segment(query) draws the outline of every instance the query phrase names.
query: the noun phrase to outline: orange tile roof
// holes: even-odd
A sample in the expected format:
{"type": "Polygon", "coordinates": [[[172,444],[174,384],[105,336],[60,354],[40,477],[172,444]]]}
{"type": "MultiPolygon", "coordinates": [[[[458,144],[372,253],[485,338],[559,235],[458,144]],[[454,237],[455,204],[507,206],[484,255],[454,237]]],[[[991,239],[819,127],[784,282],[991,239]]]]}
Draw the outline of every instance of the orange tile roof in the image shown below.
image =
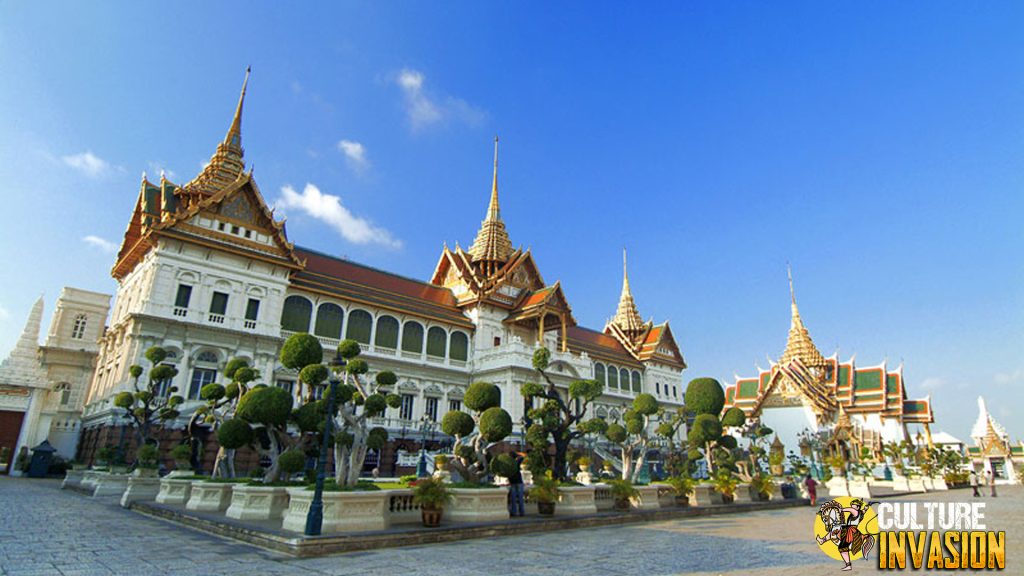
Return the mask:
{"type": "Polygon", "coordinates": [[[577,326],[570,326],[567,331],[569,348],[575,351],[586,351],[592,358],[607,361],[613,361],[620,364],[635,367],[642,366],[619,342],[616,338],[605,333],[577,326]]]}

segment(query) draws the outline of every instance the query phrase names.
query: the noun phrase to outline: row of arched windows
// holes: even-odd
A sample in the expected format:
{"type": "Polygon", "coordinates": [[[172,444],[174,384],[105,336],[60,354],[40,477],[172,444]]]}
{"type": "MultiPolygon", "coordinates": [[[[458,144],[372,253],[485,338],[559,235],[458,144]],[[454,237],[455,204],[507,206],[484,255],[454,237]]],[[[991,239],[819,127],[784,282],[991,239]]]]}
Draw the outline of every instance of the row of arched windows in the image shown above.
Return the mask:
{"type": "MultiPolygon", "coordinates": [[[[351,339],[369,346],[372,337],[374,346],[391,349],[398,349],[400,345],[402,351],[418,354],[424,352],[424,325],[415,321],[406,321],[403,326],[396,317],[385,315],[377,316],[375,332],[373,316],[365,310],[355,309],[350,312],[346,323],[344,310],[336,304],[325,302],[317,307],[316,318],[312,331],[313,335],[334,339],[351,339]]],[[[448,332],[439,326],[432,326],[426,332],[426,355],[443,359],[446,355],[453,360],[462,361],[468,360],[469,335],[459,331],[448,332]]],[[[285,299],[281,321],[281,330],[293,332],[309,332],[313,314],[313,303],[301,296],[293,295],[285,299]]]]}
{"type": "Polygon", "coordinates": [[[627,391],[638,393],[642,392],[642,378],[640,372],[635,370],[631,371],[624,368],[620,368],[610,365],[606,366],[599,362],[594,364],[594,378],[608,389],[627,391]]]}

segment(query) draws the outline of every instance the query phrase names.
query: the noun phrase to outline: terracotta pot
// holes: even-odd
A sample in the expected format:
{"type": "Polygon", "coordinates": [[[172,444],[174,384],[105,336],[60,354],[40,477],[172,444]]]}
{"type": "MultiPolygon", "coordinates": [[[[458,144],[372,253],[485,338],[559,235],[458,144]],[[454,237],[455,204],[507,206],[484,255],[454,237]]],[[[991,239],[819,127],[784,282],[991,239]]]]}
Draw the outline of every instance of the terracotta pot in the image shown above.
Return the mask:
{"type": "Polygon", "coordinates": [[[537,502],[539,515],[550,516],[554,514],[555,510],[555,502],[537,502]]]}
{"type": "Polygon", "coordinates": [[[614,504],[614,509],[620,511],[628,511],[630,508],[630,502],[627,498],[623,500],[616,500],[614,504]]]}
{"type": "Polygon", "coordinates": [[[770,471],[773,476],[782,476],[784,472],[784,468],[783,464],[778,464],[774,465],[770,465],[770,471]]]}
{"type": "Polygon", "coordinates": [[[440,525],[443,512],[443,509],[430,509],[422,508],[421,513],[423,525],[426,527],[436,527],[440,525]]]}
{"type": "Polygon", "coordinates": [[[676,495],[675,498],[675,502],[677,506],[684,507],[689,507],[689,496],[680,496],[676,495]]]}

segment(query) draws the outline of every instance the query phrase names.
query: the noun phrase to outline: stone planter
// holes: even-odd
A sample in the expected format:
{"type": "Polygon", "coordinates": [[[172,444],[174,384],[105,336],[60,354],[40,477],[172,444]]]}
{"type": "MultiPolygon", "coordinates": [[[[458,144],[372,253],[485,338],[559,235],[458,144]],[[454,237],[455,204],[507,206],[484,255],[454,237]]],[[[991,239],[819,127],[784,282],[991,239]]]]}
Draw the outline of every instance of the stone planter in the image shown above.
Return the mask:
{"type": "Polygon", "coordinates": [[[690,496],[690,501],[691,505],[703,506],[718,505],[723,504],[722,496],[713,486],[705,484],[697,484],[690,496]]]}
{"type": "Polygon", "coordinates": [[[780,479],[775,479],[774,486],[773,484],[772,490],[768,498],[769,501],[781,501],[785,499],[782,492],[781,481],[780,479]]]}
{"type": "MultiPolygon", "coordinates": [[[[837,476],[830,479],[825,485],[830,495],[834,497],[839,496],[850,496],[848,481],[843,477],[839,477],[837,476]]],[[[819,493],[819,499],[823,498],[819,493]]]]}
{"type": "MultiPolygon", "coordinates": [[[[323,515],[322,534],[385,530],[390,526],[388,507],[391,490],[376,491],[323,492],[323,515]]],[[[314,492],[303,487],[287,488],[288,506],[284,514],[282,529],[293,532],[304,532],[307,514],[312,503],[314,492]]]]}
{"type": "Polygon", "coordinates": [[[126,474],[116,474],[110,473],[98,477],[93,490],[93,497],[116,496],[121,496],[126,489],[129,476],[126,474]]]}
{"type": "Polygon", "coordinates": [[[676,506],[676,501],[675,490],[670,485],[664,484],[655,484],[658,490],[658,500],[660,508],[672,508],[676,506]]]}
{"type": "Polygon", "coordinates": [[[479,489],[450,489],[453,498],[446,509],[446,516],[452,522],[485,522],[507,520],[509,516],[507,504],[508,492],[507,488],[483,488],[479,489]]]}
{"type": "Polygon", "coordinates": [[[647,485],[643,486],[634,486],[638,495],[630,499],[631,508],[639,510],[654,510],[660,508],[658,493],[658,486],[654,485],[647,485]]]}
{"type": "Polygon", "coordinates": [[[289,496],[286,487],[278,487],[238,484],[232,489],[230,506],[226,510],[226,517],[242,520],[268,520],[281,518],[288,507],[289,496]]]}
{"type": "Polygon", "coordinates": [[[848,483],[848,488],[849,496],[865,499],[872,498],[872,493],[871,486],[868,481],[857,479],[859,480],[850,480],[848,483]]]}
{"type": "Polygon", "coordinates": [[[595,488],[592,486],[567,486],[558,488],[559,499],[555,511],[555,516],[575,516],[580,515],[593,514],[597,512],[597,508],[595,498],[595,488]]]}
{"type": "Polygon", "coordinates": [[[612,510],[614,506],[614,500],[609,487],[607,484],[596,484],[592,486],[595,493],[595,504],[597,511],[605,511],[612,510]]]}
{"type": "Polygon", "coordinates": [[[81,486],[86,471],[80,470],[68,470],[61,486],[62,489],[76,488],[81,486]]]}
{"type": "Polygon", "coordinates": [[[909,480],[906,476],[898,475],[894,475],[892,482],[892,488],[894,492],[911,492],[909,480]]]}
{"type": "Polygon", "coordinates": [[[87,488],[91,489],[94,488],[100,476],[108,473],[106,471],[88,470],[84,472],[80,486],[83,488],[87,488]]]}
{"type": "Polygon", "coordinates": [[[749,483],[739,483],[735,489],[733,503],[749,503],[755,501],[755,496],[752,487],[749,483]]]}
{"type": "Polygon", "coordinates": [[[191,491],[186,506],[188,510],[203,512],[221,512],[227,509],[231,500],[231,494],[235,483],[221,482],[193,481],[191,487],[191,491]]]}
{"type": "Polygon", "coordinates": [[[944,491],[949,489],[949,488],[944,478],[940,476],[936,476],[931,478],[932,488],[937,491],[944,491]]]}
{"type": "Polygon", "coordinates": [[[139,501],[149,501],[154,500],[160,491],[161,483],[159,477],[131,476],[128,479],[127,487],[122,496],[120,503],[122,507],[128,508],[132,502],[139,501]]]}
{"type": "Polygon", "coordinates": [[[908,479],[908,484],[910,491],[915,492],[921,492],[919,493],[927,492],[923,479],[919,475],[908,479]]]}
{"type": "Polygon", "coordinates": [[[191,494],[191,488],[193,480],[173,478],[169,476],[160,479],[158,493],[156,497],[156,502],[162,504],[183,505],[187,503],[191,494]]]}

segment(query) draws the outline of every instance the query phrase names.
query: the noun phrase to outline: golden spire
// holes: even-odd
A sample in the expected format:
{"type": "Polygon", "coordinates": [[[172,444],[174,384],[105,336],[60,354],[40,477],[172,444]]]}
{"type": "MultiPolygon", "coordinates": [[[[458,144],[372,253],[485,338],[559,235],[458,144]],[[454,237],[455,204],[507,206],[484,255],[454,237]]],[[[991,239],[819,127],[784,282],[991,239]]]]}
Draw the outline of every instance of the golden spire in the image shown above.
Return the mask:
{"type": "Polygon", "coordinates": [[[482,269],[485,274],[490,274],[494,272],[498,265],[507,261],[512,253],[513,248],[504,224],[500,216],[500,208],[498,198],[497,173],[498,167],[498,138],[495,136],[494,171],[491,195],[487,213],[474,242],[469,250],[473,263],[480,263],[482,269]]]}
{"type": "Polygon", "coordinates": [[[244,174],[244,150],[241,145],[241,126],[243,106],[251,67],[248,67],[246,73],[238,103],[230,126],[224,140],[218,144],[216,151],[207,165],[199,175],[183,187],[190,191],[211,195],[235,181],[244,174]]]}
{"type": "Polygon", "coordinates": [[[794,359],[799,359],[808,368],[824,367],[826,363],[824,358],[814,344],[800,316],[795,298],[791,270],[787,263],[787,271],[791,296],[791,325],[786,347],[779,364],[785,365],[794,359]]]}
{"type": "Polygon", "coordinates": [[[643,330],[644,324],[636,305],[629,285],[626,248],[623,248],[623,282],[621,295],[616,314],[612,321],[616,325],[625,332],[632,335],[638,333],[643,330]]]}

